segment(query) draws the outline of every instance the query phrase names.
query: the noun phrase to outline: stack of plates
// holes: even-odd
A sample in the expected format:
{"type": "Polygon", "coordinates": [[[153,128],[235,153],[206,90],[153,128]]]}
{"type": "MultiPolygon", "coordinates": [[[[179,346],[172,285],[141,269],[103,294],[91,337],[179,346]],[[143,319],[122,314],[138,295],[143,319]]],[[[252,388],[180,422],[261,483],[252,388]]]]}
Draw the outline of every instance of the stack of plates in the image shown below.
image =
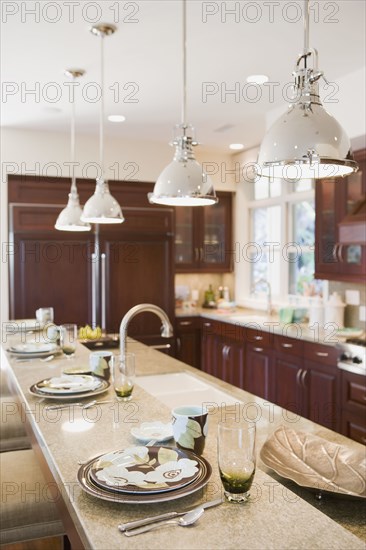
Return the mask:
{"type": "Polygon", "coordinates": [[[80,468],[78,474],[78,480],[82,488],[89,494],[104,500],[125,503],[149,503],[167,501],[186,496],[200,489],[207,484],[212,472],[211,467],[205,459],[190,452],[183,451],[179,449],[161,446],[137,446],[123,450],[119,450],[94,458],[80,468]]]}
{"type": "Polygon", "coordinates": [[[36,357],[42,357],[60,352],[60,348],[54,343],[32,342],[27,343],[17,344],[12,346],[7,350],[13,355],[20,357],[27,357],[31,358],[36,357]]]}
{"type": "Polygon", "coordinates": [[[99,394],[107,390],[110,383],[103,379],[97,377],[86,375],[79,376],[77,375],[63,375],[58,377],[48,378],[38,382],[29,388],[30,393],[37,396],[46,397],[50,399],[75,399],[81,397],[86,397],[99,394]]]}

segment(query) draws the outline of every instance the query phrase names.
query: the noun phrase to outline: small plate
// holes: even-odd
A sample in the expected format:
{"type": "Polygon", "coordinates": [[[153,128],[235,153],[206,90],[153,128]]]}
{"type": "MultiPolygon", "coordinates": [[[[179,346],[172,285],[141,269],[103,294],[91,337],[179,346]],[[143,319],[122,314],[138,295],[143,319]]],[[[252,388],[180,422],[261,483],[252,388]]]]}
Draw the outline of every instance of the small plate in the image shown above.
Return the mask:
{"type": "Polygon", "coordinates": [[[63,370],[63,374],[72,375],[89,375],[91,374],[91,370],[90,367],[68,367],[70,368],[66,368],[63,370]]]}
{"type": "Polygon", "coordinates": [[[13,326],[16,325],[17,330],[21,332],[35,331],[39,331],[43,329],[45,325],[41,323],[35,319],[17,319],[15,320],[11,320],[6,323],[8,332],[12,332],[15,327],[13,326]],[[11,328],[13,330],[10,330],[10,326],[11,328]]]}
{"type": "Polygon", "coordinates": [[[160,493],[179,489],[193,482],[200,475],[200,467],[198,461],[189,457],[183,450],[160,446],[135,446],[127,449],[105,454],[93,463],[90,472],[91,478],[96,485],[108,490],[112,490],[126,494],[147,494],[160,493]]]}
{"type": "Polygon", "coordinates": [[[165,423],[158,421],[153,422],[146,422],[142,423],[139,427],[132,428],[131,433],[137,440],[143,443],[147,443],[153,440],[157,443],[162,443],[167,441],[173,438],[173,429],[171,423],[165,423]]]}

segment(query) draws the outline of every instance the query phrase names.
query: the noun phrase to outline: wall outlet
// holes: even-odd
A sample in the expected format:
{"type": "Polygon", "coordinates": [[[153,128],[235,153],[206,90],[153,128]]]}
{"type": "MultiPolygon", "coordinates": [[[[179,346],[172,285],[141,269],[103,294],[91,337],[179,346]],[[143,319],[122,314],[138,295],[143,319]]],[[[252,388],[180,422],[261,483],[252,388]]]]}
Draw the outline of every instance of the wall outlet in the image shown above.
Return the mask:
{"type": "Polygon", "coordinates": [[[363,322],[365,322],[366,320],[366,306],[360,306],[359,309],[359,320],[363,322]]]}
{"type": "Polygon", "coordinates": [[[345,300],[347,305],[351,305],[356,306],[360,305],[360,291],[356,290],[346,290],[345,293],[345,300]]]}

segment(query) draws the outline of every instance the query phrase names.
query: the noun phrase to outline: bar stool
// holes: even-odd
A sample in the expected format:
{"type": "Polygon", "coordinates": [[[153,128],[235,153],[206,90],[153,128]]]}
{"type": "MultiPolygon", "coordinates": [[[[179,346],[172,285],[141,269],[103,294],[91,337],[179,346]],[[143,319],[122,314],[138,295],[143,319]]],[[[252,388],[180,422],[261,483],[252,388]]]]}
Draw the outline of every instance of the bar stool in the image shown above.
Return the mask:
{"type": "Polygon", "coordinates": [[[29,449],[0,453],[1,514],[0,531],[0,545],[21,542],[50,537],[62,536],[65,532],[62,522],[59,518],[55,503],[45,479],[41,471],[33,450],[29,449]]]}

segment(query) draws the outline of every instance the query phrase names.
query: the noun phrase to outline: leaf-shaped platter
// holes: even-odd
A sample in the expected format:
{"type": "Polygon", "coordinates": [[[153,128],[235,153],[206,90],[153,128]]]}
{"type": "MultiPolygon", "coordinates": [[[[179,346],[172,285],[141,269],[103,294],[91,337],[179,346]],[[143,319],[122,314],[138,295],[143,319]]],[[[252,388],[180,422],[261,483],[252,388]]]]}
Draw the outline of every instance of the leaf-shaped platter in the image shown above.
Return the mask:
{"type": "Polygon", "coordinates": [[[136,446],[106,454],[94,461],[90,470],[90,476],[95,484],[103,488],[133,494],[139,493],[144,494],[164,492],[174,490],[188,485],[198,477],[200,468],[198,461],[188,457],[184,451],[166,447],[136,446]]]}
{"type": "Polygon", "coordinates": [[[260,456],[263,462],[281,476],[290,479],[301,486],[317,490],[321,492],[341,494],[361,498],[366,498],[366,455],[365,450],[352,448],[331,442],[313,434],[309,434],[280,426],[261,448],[260,456]]]}

